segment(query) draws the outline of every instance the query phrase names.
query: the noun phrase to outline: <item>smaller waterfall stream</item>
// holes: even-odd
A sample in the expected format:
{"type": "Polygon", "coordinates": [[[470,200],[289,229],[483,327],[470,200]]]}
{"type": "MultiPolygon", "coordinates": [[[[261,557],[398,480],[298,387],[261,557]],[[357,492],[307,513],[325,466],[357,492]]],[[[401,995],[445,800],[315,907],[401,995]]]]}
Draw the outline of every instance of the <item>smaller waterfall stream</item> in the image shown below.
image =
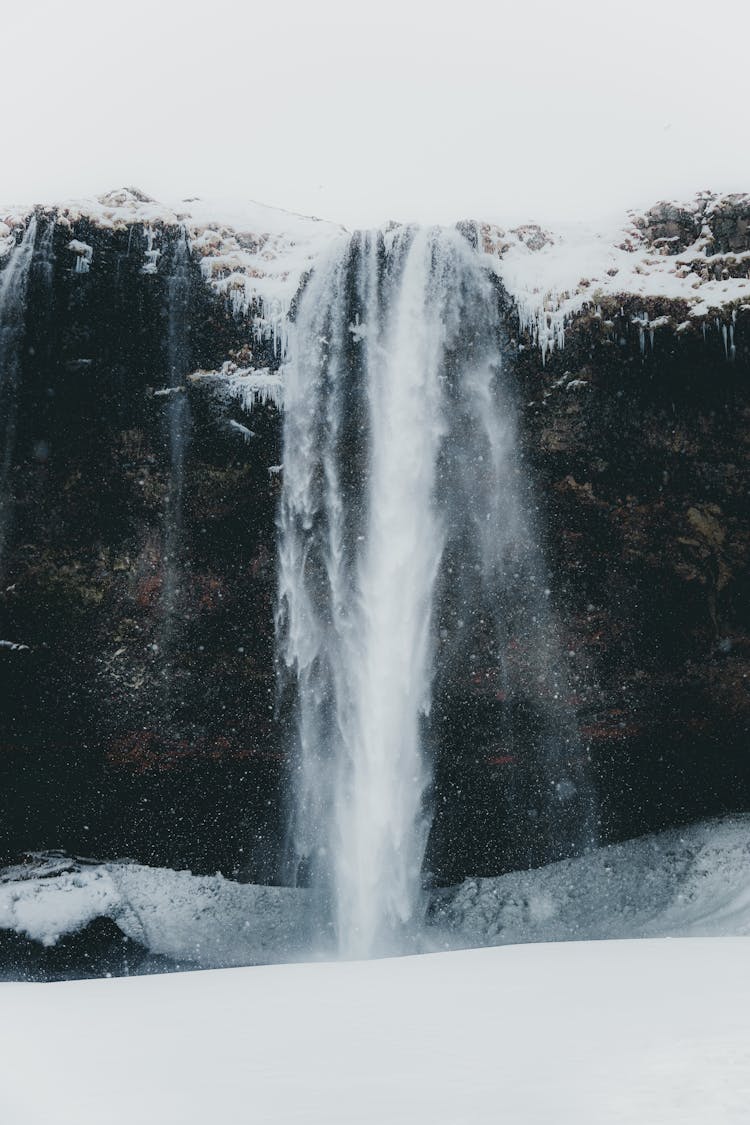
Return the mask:
{"type": "Polygon", "coordinates": [[[190,253],[185,232],[181,230],[174,244],[167,283],[167,314],[166,359],[168,377],[166,430],[169,452],[169,479],[164,516],[164,546],[162,602],[163,614],[162,651],[166,662],[167,696],[171,695],[171,671],[181,579],[184,565],[183,550],[183,508],[185,477],[185,462],[190,434],[191,422],[190,408],[184,382],[190,366],[188,339],[190,289],[190,253]]]}
{"type": "Polygon", "coordinates": [[[37,220],[34,215],[30,220],[21,239],[11,251],[7,262],[0,273],[0,565],[3,559],[9,533],[13,506],[10,476],[15,447],[18,386],[21,364],[20,350],[24,333],[26,309],[26,294],[37,234],[37,220]]]}

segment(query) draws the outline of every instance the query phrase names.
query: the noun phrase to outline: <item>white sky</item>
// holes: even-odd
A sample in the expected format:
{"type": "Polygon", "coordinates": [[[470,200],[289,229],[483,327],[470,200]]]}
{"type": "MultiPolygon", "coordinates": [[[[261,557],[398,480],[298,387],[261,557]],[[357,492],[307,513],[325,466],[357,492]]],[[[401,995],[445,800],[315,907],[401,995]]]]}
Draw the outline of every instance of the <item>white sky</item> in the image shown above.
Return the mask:
{"type": "Polygon", "coordinates": [[[96,193],[130,183],[161,199],[197,195],[244,197],[358,226],[389,220],[449,221],[460,217],[570,219],[594,216],[663,198],[689,198],[697,189],[750,190],[750,0],[432,0],[265,0],[121,0],[0,0],[0,200],[18,203],[96,193]]]}

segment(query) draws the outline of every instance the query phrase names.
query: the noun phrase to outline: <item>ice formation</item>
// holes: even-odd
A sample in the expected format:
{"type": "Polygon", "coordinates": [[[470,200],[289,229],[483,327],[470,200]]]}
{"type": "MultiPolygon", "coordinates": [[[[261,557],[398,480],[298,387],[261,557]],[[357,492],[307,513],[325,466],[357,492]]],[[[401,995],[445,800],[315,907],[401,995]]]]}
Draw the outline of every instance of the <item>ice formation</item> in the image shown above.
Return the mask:
{"type": "MultiPolygon", "coordinates": [[[[631,297],[684,303],[691,319],[668,324],[678,330],[720,315],[719,330],[727,336],[727,358],[732,358],[733,319],[738,308],[750,309],[750,251],[717,250],[709,225],[712,215],[738,197],[701,194],[689,204],[666,206],[694,215],[698,232],[692,242],[676,253],[672,238],[648,240],[645,217],[634,212],[597,223],[567,224],[552,232],[533,224],[507,229],[493,222],[466,223],[487,266],[499,276],[514,305],[522,333],[528,334],[544,356],[564,345],[567,326],[586,309],[597,316],[597,307],[608,300],[631,297]]],[[[106,229],[125,229],[141,223],[146,231],[143,270],[152,274],[160,270],[160,231],[165,227],[185,227],[190,248],[208,282],[238,313],[251,316],[255,338],[271,340],[280,359],[285,354],[290,310],[304,276],[342,233],[342,227],[256,203],[195,198],[159,204],[134,188],[122,188],[95,199],[39,204],[35,210],[69,226],[82,217],[106,229]]],[[[0,207],[0,260],[16,243],[16,230],[29,222],[31,207],[0,207]]],[[[76,254],[75,270],[84,272],[91,266],[90,246],[77,241],[68,247],[76,254]]],[[[651,334],[663,326],[661,314],[642,327],[651,334]]]]}

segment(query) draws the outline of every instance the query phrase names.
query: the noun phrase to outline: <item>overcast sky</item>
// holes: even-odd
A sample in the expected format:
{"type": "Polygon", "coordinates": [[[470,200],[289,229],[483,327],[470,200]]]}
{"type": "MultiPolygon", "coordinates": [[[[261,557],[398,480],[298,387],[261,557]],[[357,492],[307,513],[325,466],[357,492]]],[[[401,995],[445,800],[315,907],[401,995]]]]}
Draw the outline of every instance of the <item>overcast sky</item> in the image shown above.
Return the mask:
{"type": "Polygon", "coordinates": [[[398,220],[450,221],[460,217],[570,219],[692,194],[698,189],[750,190],[750,76],[750,0],[437,0],[266,0],[120,0],[2,0],[0,26],[0,202],[14,202],[92,194],[130,183],[158,198],[209,195],[249,198],[356,226],[398,220]]]}

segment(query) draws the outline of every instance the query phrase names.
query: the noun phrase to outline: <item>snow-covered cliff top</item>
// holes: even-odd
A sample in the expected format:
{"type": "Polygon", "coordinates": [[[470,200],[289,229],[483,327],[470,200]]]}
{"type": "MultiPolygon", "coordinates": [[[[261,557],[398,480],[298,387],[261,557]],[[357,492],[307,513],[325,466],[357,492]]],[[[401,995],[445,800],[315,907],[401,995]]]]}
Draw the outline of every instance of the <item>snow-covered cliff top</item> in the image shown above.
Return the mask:
{"type": "MultiPolygon", "coordinates": [[[[670,327],[681,332],[707,317],[720,317],[729,327],[738,309],[750,309],[750,194],[718,196],[704,191],[688,204],[660,203],[643,213],[632,212],[608,222],[568,225],[552,233],[534,224],[508,229],[484,221],[461,226],[472,228],[485,263],[498,275],[517,308],[521,330],[529,333],[544,355],[563,344],[566,326],[585,310],[606,317],[613,304],[642,298],[645,308],[633,314],[643,329],[670,327]]],[[[264,331],[282,332],[291,303],[303,277],[330,242],[345,235],[344,227],[254,203],[192,198],[160,204],[135,189],[124,188],[96,198],[40,206],[58,222],[71,225],[82,218],[110,230],[142,223],[150,233],[145,272],[156,272],[159,255],[159,231],[166,226],[182,226],[210,284],[240,312],[252,311],[264,331]]],[[[26,223],[32,207],[0,208],[0,258],[16,242],[16,228],[26,223]]]]}
{"type": "MultiPolygon", "coordinates": [[[[644,213],[631,212],[623,218],[600,224],[572,224],[553,233],[533,224],[507,231],[493,224],[476,223],[479,247],[517,305],[522,330],[529,331],[543,353],[563,345],[566,325],[582,311],[629,298],[642,298],[644,303],[681,301],[683,314],[694,320],[719,315],[725,317],[743,304],[750,309],[750,194],[719,196],[703,192],[688,204],[660,202],[644,213]]],[[[644,328],[661,328],[670,322],[678,332],[691,324],[664,313],[653,319],[644,308],[639,321],[644,328]]]]}
{"type": "MultiPolygon", "coordinates": [[[[134,188],[123,188],[96,198],[36,205],[60,223],[70,225],[83,218],[104,229],[122,229],[142,223],[151,233],[145,272],[156,272],[159,253],[159,230],[165,227],[183,226],[193,253],[200,261],[204,276],[219,294],[226,297],[236,311],[247,312],[252,306],[273,332],[279,330],[304,275],[324,246],[343,233],[343,227],[249,201],[241,203],[218,199],[188,199],[158,203],[134,188]]],[[[0,207],[0,259],[15,242],[14,228],[25,224],[34,207],[0,207]]]]}

